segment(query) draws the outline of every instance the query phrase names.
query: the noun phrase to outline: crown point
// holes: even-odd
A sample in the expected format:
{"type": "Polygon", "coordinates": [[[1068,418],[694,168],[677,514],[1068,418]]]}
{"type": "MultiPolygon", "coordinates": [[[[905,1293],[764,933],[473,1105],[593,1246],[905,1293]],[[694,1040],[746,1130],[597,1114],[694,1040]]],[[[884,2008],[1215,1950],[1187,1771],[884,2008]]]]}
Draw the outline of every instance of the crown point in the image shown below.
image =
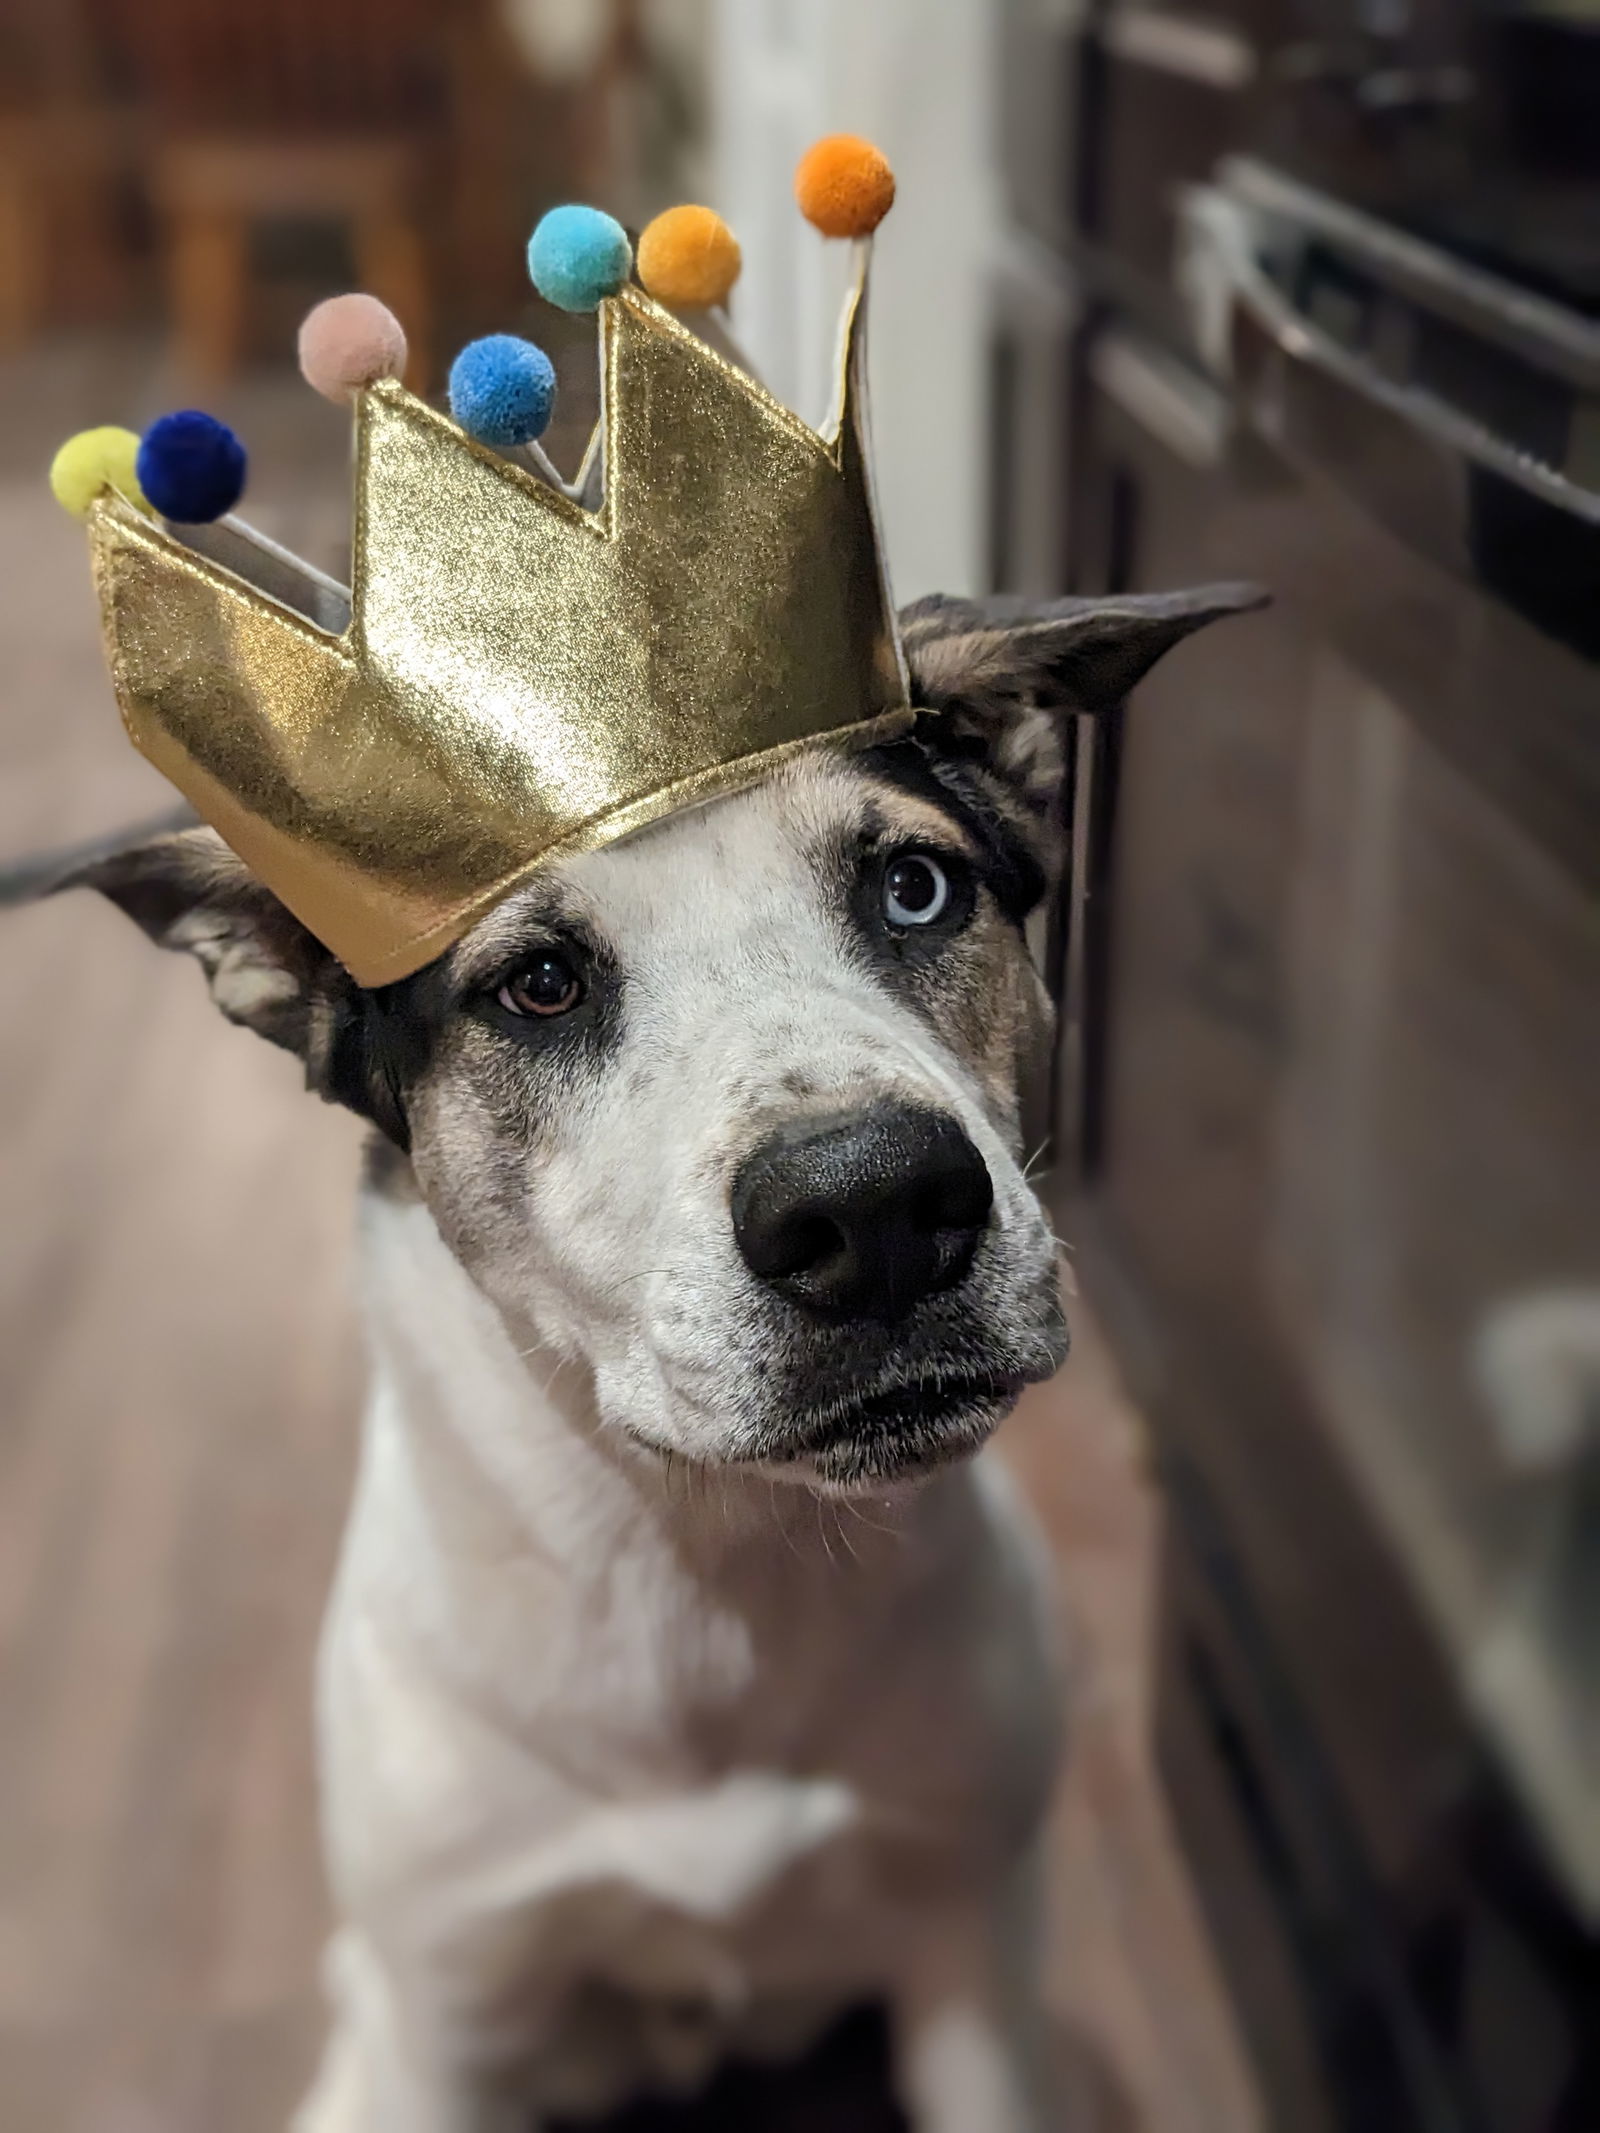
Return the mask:
{"type": "Polygon", "coordinates": [[[212,522],[230,511],[242,493],[248,464],[244,447],[231,429],[207,413],[189,410],[161,417],[145,431],[136,459],[137,478],[153,507],[165,518],[179,523],[198,524],[212,522]]]}
{"type": "Polygon", "coordinates": [[[556,393],[556,375],[549,357],[535,344],[512,335],[496,334],[469,343],[456,358],[449,375],[448,393],[452,414],[461,427],[477,441],[501,451],[527,444],[541,435],[551,419],[556,393]]]}
{"type": "Polygon", "coordinates": [[[873,144],[855,135],[837,134],[820,140],[802,157],[795,174],[795,196],[805,218],[826,237],[867,237],[878,227],[895,201],[895,174],[885,157],[873,144]]]}
{"type": "Polygon", "coordinates": [[[298,364],[307,382],[322,396],[336,403],[349,403],[361,389],[381,378],[398,378],[404,370],[407,357],[406,334],[394,314],[376,298],[361,292],[327,298],[308,313],[298,333],[298,364]]]}
{"type": "Polygon", "coordinates": [[[546,300],[567,311],[588,312],[626,283],[632,264],[631,246],[622,225],[599,209],[571,204],[548,211],[536,228],[528,246],[528,269],[535,287],[546,300]]]}
{"type": "Polygon", "coordinates": [[[665,304],[690,308],[716,306],[725,300],[741,272],[742,260],[739,244],[723,219],[707,207],[687,205],[665,211],[649,222],[638,242],[638,272],[647,293],[665,304]]]}
{"type": "Polygon", "coordinates": [[[135,432],[115,426],[103,426],[79,432],[62,444],[52,461],[48,480],[56,500],[73,516],[84,517],[102,490],[111,487],[143,511],[150,508],[135,469],[141,441],[135,432]]]}

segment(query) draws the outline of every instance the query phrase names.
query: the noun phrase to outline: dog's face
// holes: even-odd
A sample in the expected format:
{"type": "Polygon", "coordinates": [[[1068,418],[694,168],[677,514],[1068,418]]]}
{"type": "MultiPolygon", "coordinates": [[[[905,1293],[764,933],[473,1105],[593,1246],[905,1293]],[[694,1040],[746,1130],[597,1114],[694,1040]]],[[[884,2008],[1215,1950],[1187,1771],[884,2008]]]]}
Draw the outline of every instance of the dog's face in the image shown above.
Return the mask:
{"type": "Polygon", "coordinates": [[[602,1421],[640,1446],[707,1464],[742,1462],[819,1486],[850,1489],[920,1472],[979,1443],[1027,1383],[1051,1374],[1066,1353],[1053,1238],[1026,1180],[1019,1114],[1023,1069],[1040,1054],[1049,1014],[1023,930],[1053,876],[1060,713],[1118,692],[1183,630],[1242,601],[1237,593],[1009,616],[936,602],[906,616],[907,647],[931,713],[913,740],[858,756],[819,750],[746,790],[554,867],[506,900],[422,974],[363,994],[206,831],[186,832],[88,871],[165,942],[200,954],[223,1009],[302,1053],[315,1086],[371,1116],[402,1149],[446,1241],[525,1346],[538,1342],[588,1366],[602,1421]]]}
{"type": "Polygon", "coordinates": [[[816,754],[763,783],[559,868],[507,901],[392,1004],[416,1053],[405,1096],[414,1170],[448,1244],[513,1325],[591,1366],[603,1419],[649,1445],[706,1462],[748,1460],[841,1486],[923,1465],[976,1442],[1028,1381],[1051,1374],[1065,1351],[1051,1235],[1021,1171],[1018,1066],[1039,1043],[1047,1012],[1021,933],[1043,879],[1025,844],[928,778],[916,751],[862,757],[816,754]]]}

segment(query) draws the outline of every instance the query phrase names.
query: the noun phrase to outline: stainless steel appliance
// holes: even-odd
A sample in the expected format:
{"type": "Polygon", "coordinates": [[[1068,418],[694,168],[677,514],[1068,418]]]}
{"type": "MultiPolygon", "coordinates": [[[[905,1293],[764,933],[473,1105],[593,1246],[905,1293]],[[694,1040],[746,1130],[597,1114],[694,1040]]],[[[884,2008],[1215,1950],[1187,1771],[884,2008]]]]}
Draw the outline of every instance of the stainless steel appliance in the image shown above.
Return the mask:
{"type": "Polygon", "coordinates": [[[1275,590],[1271,616],[1194,646],[1078,748],[1076,875],[1063,934],[1062,1213],[1156,1426],[1171,1505],[1159,1739],[1174,1803],[1275,2115],[1287,2133],[1575,2133],[1600,2126],[1600,334],[1600,205],[1586,137],[1522,156],[1517,85],[1482,69],[1528,21],[1394,6],[1281,13],[1265,6],[1199,24],[1161,10],[1113,8],[1090,25],[1082,65],[1104,127],[1159,105],[1138,142],[1087,136],[1079,178],[1080,260],[1089,296],[1074,385],[1072,578],[1083,589],[1251,574],[1275,590]],[[1529,203],[1566,202],[1560,245],[1529,203]]]}

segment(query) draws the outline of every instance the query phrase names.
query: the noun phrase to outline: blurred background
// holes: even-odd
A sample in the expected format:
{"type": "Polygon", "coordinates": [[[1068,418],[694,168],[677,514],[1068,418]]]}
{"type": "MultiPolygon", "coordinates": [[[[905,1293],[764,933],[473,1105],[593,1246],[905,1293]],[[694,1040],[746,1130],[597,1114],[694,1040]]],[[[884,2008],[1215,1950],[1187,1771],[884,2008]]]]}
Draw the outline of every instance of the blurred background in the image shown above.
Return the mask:
{"type": "MultiPolygon", "coordinates": [[[[167,790],[122,742],[100,656],[81,533],[49,500],[44,469],[71,430],[203,404],[248,440],[253,521],[339,575],[348,550],[348,424],[293,372],[294,326],[315,298],[361,285],[402,315],[423,391],[471,334],[523,330],[549,345],[563,377],[555,456],[574,462],[594,403],[591,327],[534,304],[521,253],[541,210],[580,197],[637,226],[679,199],[709,199],[745,244],[734,322],[772,387],[813,420],[824,404],[839,268],[793,211],[789,173],[810,139],[846,127],[879,140],[901,179],[875,271],[872,363],[879,478],[896,592],[1114,592],[1239,574],[1272,586],[1274,610],[1188,646],[1071,750],[1072,874],[1041,944],[1062,1009],[1049,1190],[1078,1291],[1076,1356],[1004,1438],[1051,1532],[1080,1660],[1078,1735],[1053,1831],[1052,1994],[1077,2133],[1598,2133],[1600,2094],[1600,9],[1590,0],[232,0],[228,0],[0,0],[0,861],[159,812],[167,790]]],[[[304,1098],[293,1063],[219,1021],[194,974],[86,898],[6,914],[0,940],[0,2125],[29,2133],[263,2133],[282,2124],[315,2052],[321,1931],[308,1727],[310,1652],[347,1490],[362,1377],[348,1284],[358,1128],[304,1098]]]]}

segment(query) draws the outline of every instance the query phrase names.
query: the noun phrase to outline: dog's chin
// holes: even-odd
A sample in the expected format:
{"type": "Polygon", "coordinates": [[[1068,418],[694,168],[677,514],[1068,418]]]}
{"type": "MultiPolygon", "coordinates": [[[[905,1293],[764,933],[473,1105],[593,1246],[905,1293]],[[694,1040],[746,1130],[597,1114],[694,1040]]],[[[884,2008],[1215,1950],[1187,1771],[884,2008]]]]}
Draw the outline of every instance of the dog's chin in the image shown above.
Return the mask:
{"type": "Polygon", "coordinates": [[[736,1468],[833,1496],[878,1493],[914,1486],[941,1468],[976,1454],[1015,1405],[1025,1387],[1041,1373],[949,1376],[837,1400],[826,1407],[786,1418],[784,1429],[757,1445],[720,1453],[668,1443],[626,1422],[622,1430],[636,1451],[654,1459],[694,1466],[736,1468]]]}
{"type": "Polygon", "coordinates": [[[761,1463],[768,1473],[832,1494],[857,1494],[914,1484],[942,1467],[974,1455],[1014,1407],[1029,1378],[1022,1375],[949,1374],[842,1399],[813,1414],[796,1417],[782,1444],[773,1448],[761,1463]]]}
{"type": "MultiPolygon", "coordinates": [[[[836,1349],[785,1387],[768,1380],[757,1412],[746,1409],[731,1431],[703,1434],[687,1425],[668,1439],[627,1416],[615,1416],[638,1449],[697,1467],[738,1469],[826,1494],[851,1495],[914,1487],[928,1476],[979,1451],[1030,1385],[1050,1378],[1067,1356],[1069,1341],[1058,1293],[1047,1291],[1031,1321],[1013,1325],[1004,1342],[975,1337],[963,1327],[941,1355],[932,1343],[872,1365],[857,1353],[855,1375],[836,1349]]],[[[683,1422],[714,1420],[717,1407],[701,1398],[689,1401],[683,1422]]]]}

